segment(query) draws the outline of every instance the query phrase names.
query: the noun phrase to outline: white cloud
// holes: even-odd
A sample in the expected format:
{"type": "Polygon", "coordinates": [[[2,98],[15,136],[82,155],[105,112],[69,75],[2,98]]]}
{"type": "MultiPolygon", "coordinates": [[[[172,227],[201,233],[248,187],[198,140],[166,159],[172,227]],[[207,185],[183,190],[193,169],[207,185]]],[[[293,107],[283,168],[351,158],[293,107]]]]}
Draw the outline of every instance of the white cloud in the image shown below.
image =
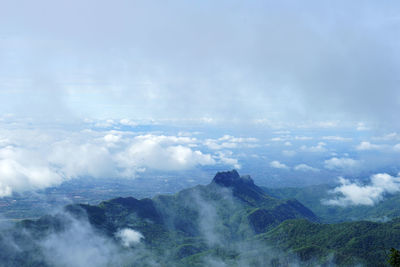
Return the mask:
{"type": "Polygon", "coordinates": [[[216,139],[207,139],[204,141],[204,145],[211,149],[216,150],[225,149],[229,149],[241,147],[255,147],[259,145],[257,145],[258,139],[251,137],[244,138],[242,137],[236,137],[228,135],[225,135],[220,138],[216,139]]]}
{"type": "Polygon", "coordinates": [[[309,146],[309,147],[304,145],[300,147],[301,150],[309,152],[316,152],[314,153],[321,152],[325,152],[327,150],[325,146],[326,146],[326,143],[322,142],[320,142],[315,146],[309,146]]]}
{"type": "Polygon", "coordinates": [[[134,126],[136,126],[139,125],[135,122],[129,119],[121,119],[120,122],[121,125],[128,126],[132,126],[130,127],[134,126]]]}
{"type": "Polygon", "coordinates": [[[86,221],[79,221],[66,214],[62,216],[68,221],[61,231],[52,231],[44,236],[38,243],[39,247],[43,253],[46,265],[53,266],[72,266],[76,267],[99,266],[122,266],[123,259],[125,259],[128,254],[126,254],[120,250],[113,240],[101,235],[86,221]]]}
{"type": "Polygon", "coordinates": [[[360,122],[357,124],[357,126],[356,130],[359,131],[366,131],[371,130],[364,124],[366,123],[360,122]]]}
{"type": "Polygon", "coordinates": [[[394,132],[388,134],[386,134],[382,136],[378,137],[374,137],[371,139],[378,140],[382,140],[386,141],[395,140],[400,140],[400,135],[398,133],[394,132]]]}
{"type": "Polygon", "coordinates": [[[340,122],[338,121],[320,121],[322,122],[317,122],[316,125],[322,128],[334,128],[339,126],[340,122]]]}
{"type": "Polygon", "coordinates": [[[373,144],[367,141],[362,141],[356,148],[356,149],[361,151],[370,150],[378,150],[384,147],[381,145],[373,144]]]}
{"type": "Polygon", "coordinates": [[[275,168],[282,169],[286,169],[290,168],[286,165],[275,160],[276,161],[271,161],[269,165],[271,166],[269,167],[275,168]]]}
{"type": "Polygon", "coordinates": [[[134,245],[140,242],[144,237],[141,233],[132,229],[128,228],[126,228],[119,230],[115,235],[116,237],[120,239],[121,243],[124,247],[129,247],[134,245]]]}
{"type": "Polygon", "coordinates": [[[118,142],[121,138],[121,136],[113,134],[108,134],[104,136],[104,140],[108,143],[113,143],[118,142]]]}
{"type": "Polygon", "coordinates": [[[3,146],[11,145],[10,140],[6,138],[0,138],[0,147],[5,147],[3,146]]]}
{"type": "Polygon", "coordinates": [[[334,157],[332,158],[324,161],[324,164],[325,168],[333,170],[334,169],[347,169],[357,167],[359,164],[359,162],[360,161],[349,158],[340,158],[334,157]]]}
{"type": "Polygon", "coordinates": [[[318,172],[320,170],[317,168],[315,168],[305,164],[299,164],[294,167],[294,170],[299,171],[309,172],[308,171],[314,172],[318,172]]]}
{"type": "Polygon", "coordinates": [[[148,168],[160,170],[182,170],[192,168],[198,165],[213,165],[216,163],[210,154],[205,154],[198,150],[193,150],[189,147],[177,143],[181,142],[185,143],[189,142],[190,138],[184,137],[144,135],[135,137],[126,149],[116,154],[118,165],[124,169],[124,176],[132,176],[137,168],[148,168]]]}
{"type": "Polygon", "coordinates": [[[394,177],[385,173],[381,173],[370,176],[370,183],[366,185],[362,185],[358,183],[353,183],[346,179],[341,177],[338,179],[341,185],[335,188],[331,193],[337,195],[333,199],[323,200],[322,203],[329,205],[345,206],[354,205],[369,205],[371,206],[383,199],[385,193],[395,193],[400,191],[400,176],[394,177]]]}
{"type": "Polygon", "coordinates": [[[296,151],[292,150],[283,150],[282,153],[284,156],[292,157],[293,156],[297,154],[296,151]]]}
{"type": "Polygon", "coordinates": [[[147,134],[145,135],[140,135],[135,137],[135,140],[140,141],[147,141],[161,144],[165,145],[172,144],[188,144],[197,142],[196,138],[181,136],[171,136],[161,135],[147,134]]]}
{"type": "Polygon", "coordinates": [[[270,141],[277,142],[285,141],[291,137],[289,136],[283,136],[279,137],[275,137],[270,139],[270,141]]]}
{"type": "Polygon", "coordinates": [[[352,138],[337,136],[323,136],[322,138],[323,140],[334,141],[344,141],[342,142],[348,141],[352,141],[352,138]]]}
{"type": "Polygon", "coordinates": [[[52,144],[52,150],[48,158],[49,165],[55,167],[62,176],[66,179],[76,178],[85,176],[89,176],[97,178],[106,177],[113,177],[118,176],[116,162],[113,153],[107,148],[105,144],[99,143],[83,143],[73,142],[66,140],[52,144]]]}
{"type": "Polygon", "coordinates": [[[230,149],[235,148],[237,147],[237,143],[229,142],[218,142],[218,140],[212,139],[207,139],[206,141],[205,139],[204,145],[211,149],[215,150],[226,149],[230,149]]]}
{"type": "Polygon", "coordinates": [[[62,182],[62,178],[46,161],[42,159],[40,154],[20,148],[10,146],[0,149],[0,197],[11,195],[14,191],[24,191],[41,189],[50,186],[56,185],[62,182]]]}
{"type": "Polygon", "coordinates": [[[240,169],[241,167],[237,159],[232,157],[233,153],[230,151],[225,151],[223,152],[219,151],[215,157],[220,163],[233,166],[236,169],[240,169]]]}
{"type": "Polygon", "coordinates": [[[394,145],[393,149],[395,150],[393,151],[400,152],[400,143],[399,143],[395,145],[394,145]]]}
{"type": "Polygon", "coordinates": [[[100,120],[96,122],[95,122],[94,126],[96,127],[105,128],[112,127],[115,123],[115,121],[111,119],[106,119],[108,120],[100,120]]]}
{"type": "Polygon", "coordinates": [[[236,137],[228,135],[225,135],[222,137],[218,139],[224,141],[226,140],[227,141],[239,143],[248,142],[255,142],[259,141],[255,138],[250,137],[248,138],[236,137]]]}
{"type": "Polygon", "coordinates": [[[297,140],[302,140],[303,141],[308,140],[312,140],[313,138],[314,137],[304,136],[295,136],[294,139],[297,140]]]}
{"type": "Polygon", "coordinates": [[[289,135],[291,132],[288,130],[280,130],[278,131],[274,131],[273,134],[282,135],[289,135]]]}
{"type": "Polygon", "coordinates": [[[133,133],[110,131],[101,132],[90,130],[76,131],[56,130],[45,132],[29,129],[7,130],[3,129],[1,133],[2,139],[7,140],[7,144],[16,144],[0,147],[0,197],[8,196],[15,192],[19,192],[42,189],[51,186],[55,186],[69,179],[86,177],[105,178],[124,177],[133,178],[138,173],[146,169],[169,170],[175,171],[188,169],[206,165],[227,164],[238,167],[238,161],[230,157],[225,157],[204,153],[198,149],[194,149],[198,140],[194,138],[188,137],[157,135],[142,135],[134,136],[133,133]]]}
{"type": "Polygon", "coordinates": [[[283,144],[286,146],[291,146],[292,145],[291,142],[287,141],[283,144]]]}

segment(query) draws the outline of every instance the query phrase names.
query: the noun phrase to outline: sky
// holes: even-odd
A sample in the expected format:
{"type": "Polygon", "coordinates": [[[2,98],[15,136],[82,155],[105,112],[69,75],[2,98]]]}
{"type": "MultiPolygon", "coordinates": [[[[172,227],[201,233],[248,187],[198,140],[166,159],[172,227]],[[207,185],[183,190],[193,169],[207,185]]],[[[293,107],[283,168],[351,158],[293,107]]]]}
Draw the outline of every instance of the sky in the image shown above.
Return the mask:
{"type": "Polygon", "coordinates": [[[112,1],[19,1],[1,1],[0,38],[1,112],[50,119],[102,118],[169,119],[195,119],[210,118],[222,121],[242,121],[266,119],[276,122],[286,121],[335,120],[369,121],[380,124],[398,124],[396,118],[399,108],[398,74],[399,70],[399,4],[395,1],[260,1],[112,1]]]}
{"type": "MultiPolygon", "coordinates": [[[[0,196],[14,192],[48,187],[75,177],[134,177],[148,169],[171,171],[218,165],[231,168],[243,168],[251,174],[253,166],[281,179],[289,179],[285,172],[312,172],[313,183],[322,176],[361,176],[368,180],[371,175],[386,172],[396,178],[400,148],[399,127],[400,101],[399,78],[400,4],[396,1],[97,1],[4,0],[0,2],[0,175],[0,196]],[[249,164],[256,157],[260,165],[249,164]],[[243,156],[245,148],[253,151],[243,156]]],[[[338,180],[343,187],[346,180],[338,180]]]]}

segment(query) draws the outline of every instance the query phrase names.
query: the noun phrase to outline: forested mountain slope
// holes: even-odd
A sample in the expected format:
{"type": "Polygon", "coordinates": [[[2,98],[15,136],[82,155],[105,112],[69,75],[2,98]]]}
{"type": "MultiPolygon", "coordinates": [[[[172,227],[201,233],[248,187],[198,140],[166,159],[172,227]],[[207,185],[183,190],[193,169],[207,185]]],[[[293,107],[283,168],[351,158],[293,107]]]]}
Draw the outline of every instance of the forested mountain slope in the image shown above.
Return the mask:
{"type": "Polygon", "coordinates": [[[38,220],[26,220],[2,230],[0,236],[0,262],[8,266],[287,266],[293,264],[308,266],[337,264],[346,266],[360,263],[368,265],[385,264],[385,252],[391,247],[397,247],[400,239],[400,223],[396,220],[386,223],[357,222],[327,225],[320,223],[318,217],[310,210],[295,199],[285,200],[272,197],[254,183],[250,176],[241,176],[235,170],[226,172],[217,173],[211,183],[205,186],[201,185],[181,191],[173,195],[159,195],[152,199],[118,198],[102,202],[98,205],[90,205],[78,204],[66,206],[62,212],[42,217],[38,220]]]}

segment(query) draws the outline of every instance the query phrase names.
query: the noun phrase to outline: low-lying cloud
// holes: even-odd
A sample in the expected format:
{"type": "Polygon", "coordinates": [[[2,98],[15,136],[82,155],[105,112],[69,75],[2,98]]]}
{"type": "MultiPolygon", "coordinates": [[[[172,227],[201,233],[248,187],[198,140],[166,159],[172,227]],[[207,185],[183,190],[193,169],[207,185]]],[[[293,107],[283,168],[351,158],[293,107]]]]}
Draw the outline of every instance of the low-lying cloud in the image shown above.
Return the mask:
{"type": "MultiPolygon", "coordinates": [[[[180,171],[205,166],[220,164],[240,169],[240,164],[231,151],[227,150],[222,151],[214,150],[207,153],[203,141],[192,137],[157,134],[144,134],[111,130],[96,131],[88,129],[78,131],[56,130],[39,132],[32,130],[21,129],[0,132],[0,162],[0,197],[8,196],[15,192],[19,192],[42,189],[52,186],[56,186],[67,180],[84,177],[105,178],[135,178],[137,174],[147,170],[172,171],[180,171]]],[[[254,139],[244,139],[226,136],[221,139],[234,143],[254,142],[254,139]]]]}
{"type": "Polygon", "coordinates": [[[367,141],[364,141],[360,143],[356,148],[358,150],[378,150],[383,148],[383,146],[381,145],[374,144],[367,141]]]}
{"type": "Polygon", "coordinates": [[[141,233],[132,229],[128,228],[125,228],[120,230],[116,233],[116,237],[120,239],[121,243],[124,247],[129,247],[134,245],[140,242],[144,237],[141,233]]]}
{"type": "Polygon", "coordinates": [[[317,153],[318,152],[323,152],[327,151],[326,146],[325,148],[326,144],[327,143],[321,142],[318,143],[318,144],[314,146],[310,146],[308,147],[304,145],[299,148],[304,151],[317,153]]]}
{"type": "Polygon", "coordinates": [[[199,150],[192,149],[188,144],[186,139],[182,142],[182,138],[148,135],[142,135],[134,138],[125,150],[120,151],[116,156],[118,163],[125,171],[125,176],[132,176],[136,169],[141,168],[148,168],[162,170],[182,170],[192,168],[198,165],[214,165],[216,162],[211,154],[205,154],[199,150]]]}
{"type": "Polygon", "coordinates": [[[89,223],[85,221],[79,221],[74,219],[71,224],[64,231],[48,235],[40,244],[41,250],[47,263],[53,266],[74,266],[78,267],[120,265],[123,259],[121,251],[115,243],[110,239],[95,232],[89,223]]]}
{"type": "Polygon", "coordinates": [[[1,253],[1,260],[2,266],[9,266],[11,267],[22,266],[86,267],[91,266],[101,267],[114,266],[125,266],[129,263],[136,265],[140,263],[140,266],[161,266],[156,262],[152,251],[148,250],[143,242],[139,242],[143,237],[140,233],[128,228],[124,228],[114,235],[108,234],[95,227],[89,222],[85,216],[78,218],[67,212],[63,211],[52,215],[47,215],[41,218],[37,223],[41,226],[40,229],[34,227],[20,228],[11,225],[7,228],[2,227],[0,235],[0,243],[5,253],[1,253]]]}
{"type": "Polygon", "coordinates": [[[306,164],[299,164],[294,167],[294,170],[298,171],[309,172],[318,172],[321,171],[317,168],[312,167],[306,164]]]}
{"type": "Polygon", "coordinates": [[[225,135],[220,138],[216,139],[209,139],[205,140],[204,145],[211,149],[217,150],[224,149],[230,149],[240,147],[253,147],[257,146],[258,139],[251,137],[244,138],[242,137],[236,137],[228,135],[225,135]]]}
{"type": "Polygon", "coordinates": [[[324,161],[324,165],[326,169],[332,170],[343,169],[351,169],[356,167],[359,165],[359,161],[351,158],[342,158],[334,157],[330,159],[324,161]]]}
{"type": "Polygon", "coordinates": [[[349,180],[342,177],[339,178],[340,185],[330,192],[336,196],[331,199],[323,200],[322,202],[327,205],[345,206],[356,205],[367,205],[371,206],[375,204],[383,199],[386,193],[392,194],[400,191],[400,175],[392,176],[386,173],[380,173],[371,176],[369,184],[361,184],[356,182],[352,182],[349,180]]]}
{"type": "Polygon", "coordinates": [[[275,160],[273,161],[271,161],[269,165],[270,167],[280,169],[289,169],[289,167],[287,165],[275,160]]]}
{"type": "Polygon", "coordinates": [[[57,184],[61,182],[63,178],[60,174],[53,170],[47,161],[41,158],[42,157],[35,152],[12,146],[9,146],[0,148],[0,197],[4,196],[11,195],[14,190],[23,191],[39,189],[57,184]]]}

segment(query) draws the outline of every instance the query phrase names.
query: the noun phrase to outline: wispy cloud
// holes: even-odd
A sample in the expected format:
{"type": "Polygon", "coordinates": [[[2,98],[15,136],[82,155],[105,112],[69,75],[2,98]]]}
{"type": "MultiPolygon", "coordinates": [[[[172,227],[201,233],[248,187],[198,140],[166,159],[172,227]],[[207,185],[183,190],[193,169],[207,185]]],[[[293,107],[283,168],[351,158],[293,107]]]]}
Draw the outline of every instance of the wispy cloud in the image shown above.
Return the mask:
{"type": "Polygon", "coordinates": [[[269,164],[270,167],[280,169],[289,169],[289,167],[288,166],[284,164],[279,162],[280,161],[273,160],[275,161],[271,161],[269,164]]]}
{"type": "Polygon", "coordinates": [[[350,159],[352,158],[340,158],[334,157],[330,159],[324,161],[324,164],[325,168],[332,170],[339,169],[349,169],[357,167],[360,163],[358,160],[350,159]]]}
{"type": "Polygon", "coordinates": [[[359,150],[363,151],[370,150],[378,150],[383,148],[383,145],[381,145],[373,144],[367,141],[362,141],[357,147],[356,145],[356,149],[359,150]]]}
{"type": "Polygon", "coordinates": [[[353,139],[349,137],[335,136],[324,136],[323,135],[322,140],[333,141],[339,141],[343,142],[352,141],[353,139]]]}
{"type": "Polygon", "coordinates": [[[395,150],[393,151],[400,152],[400,143],[395,145],[394,145],[393,149],[395,150]]]}
{"type": "Polygon", "coordinates": [[[326,143],[322,142],[319,142],[317,145],[313,146],[306,146],[304,145],[299,148],[302,150],[308,152],[315,152],[313,153],[323,152],[327,151],[326,147],[326,143]]]}
{"type": "Polygon", "coordinates": [[[241,147],[254,147],[258,146],[258,139],[253,137],[236,137],[228,135],[225,135],[220,138],[216,139],[207,139],[204,141],[204,145],[213,150],[229,149],[241,147]]]}
{"type": "Polygon", "coordinates": [[[357,131],[367,131],[371,129],[364,124],[366,123],[360,122],[357,124],[356,130],[357,128],[357,131]]]}
{"type": "Polygon", "coordinates": [[[296,151],[292,150],[283,150],[282,153],[282,155],[286,156],[291,157],[295,156],[297,153],[296,151]]]}
{"type": "Polygon", "coordinates": [[[309,171],[313,172],[317,172],[321,171],[317,168],[312,167],[306,164],[299,164],[294,167],[294,170],[299,171],[309,172],[309,171]]]}
{"type": "Polygon", "coordinates": [[[386,134],[382,136],[374,137],[372,137],[372,139],[377,140],[389,141],[394,140],[400,140],[400,136],[399,134],[395,132],[391,132],[391,133],[386,134]]]}

